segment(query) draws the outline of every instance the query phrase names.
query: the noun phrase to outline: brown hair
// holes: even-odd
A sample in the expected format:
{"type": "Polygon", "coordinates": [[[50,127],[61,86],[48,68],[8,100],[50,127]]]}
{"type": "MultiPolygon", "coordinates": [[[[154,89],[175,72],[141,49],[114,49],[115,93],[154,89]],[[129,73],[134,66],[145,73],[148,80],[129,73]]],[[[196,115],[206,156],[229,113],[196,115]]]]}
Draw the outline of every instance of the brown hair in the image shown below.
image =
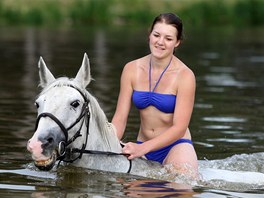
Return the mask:
{"type": "Polygon", "coordinates": [[[155,18],[150,29],[150,33],[152,32],[154,27],[156,23],[163,22],[170,25],[174,26],[177,30],[178,34],[176,35],[178,40],[183,40],[183,27],[182,20],[176,15],[172,13],[163,13],[161,14],[155,18]]]}

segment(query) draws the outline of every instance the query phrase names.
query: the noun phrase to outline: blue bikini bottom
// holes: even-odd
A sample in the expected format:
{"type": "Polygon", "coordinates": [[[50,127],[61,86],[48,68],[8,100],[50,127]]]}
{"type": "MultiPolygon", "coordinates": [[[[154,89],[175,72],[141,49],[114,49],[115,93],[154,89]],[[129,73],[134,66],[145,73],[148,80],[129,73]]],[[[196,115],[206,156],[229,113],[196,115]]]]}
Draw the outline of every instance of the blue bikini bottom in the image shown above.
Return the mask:
{"type": "MultiPolygon", "coordinates": [[[[191,140],[187,139],[180,139],[171,144],[160,149],[150,152],[146,154],[145,153],[145,157],[149,160],[156,161],[160,163],[161,165],[168,154],[172,147],[178,144],[184,143],[188,143],[192,145],[193,144],[191,140]]],[[[144,142],[139,141],[135,142],[138,144],[142,144],[144,142]]]]}

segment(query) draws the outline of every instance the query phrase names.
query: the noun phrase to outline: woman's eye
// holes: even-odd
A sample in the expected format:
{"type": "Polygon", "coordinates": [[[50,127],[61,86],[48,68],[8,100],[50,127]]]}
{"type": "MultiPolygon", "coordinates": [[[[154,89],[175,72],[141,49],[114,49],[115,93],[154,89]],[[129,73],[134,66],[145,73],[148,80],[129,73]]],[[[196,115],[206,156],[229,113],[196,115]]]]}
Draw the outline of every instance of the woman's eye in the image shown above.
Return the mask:
{"type": "Polygon", "coordinates": [[[39,104],[37,102],[33,103],[35,104],[36,108],[39,108],[39,104]]]}
{"type": "Polygon", "coordinates": [[[71,103],[71,106],[75,108],[76,108],[80,105],[79,101],[75,101],[71,103]]]}

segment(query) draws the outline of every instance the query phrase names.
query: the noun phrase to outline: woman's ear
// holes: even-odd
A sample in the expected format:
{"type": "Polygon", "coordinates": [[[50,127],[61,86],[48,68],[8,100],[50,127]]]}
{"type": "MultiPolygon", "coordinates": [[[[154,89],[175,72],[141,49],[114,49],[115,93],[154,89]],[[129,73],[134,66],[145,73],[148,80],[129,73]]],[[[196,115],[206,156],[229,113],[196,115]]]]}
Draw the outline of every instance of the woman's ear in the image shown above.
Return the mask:
{"type": "Polygon", "coordinates": [[[176,45],[175,43],[175,48],[176,48],[180,45],[181,41],[182,40],[177,40],[176,45]]]}

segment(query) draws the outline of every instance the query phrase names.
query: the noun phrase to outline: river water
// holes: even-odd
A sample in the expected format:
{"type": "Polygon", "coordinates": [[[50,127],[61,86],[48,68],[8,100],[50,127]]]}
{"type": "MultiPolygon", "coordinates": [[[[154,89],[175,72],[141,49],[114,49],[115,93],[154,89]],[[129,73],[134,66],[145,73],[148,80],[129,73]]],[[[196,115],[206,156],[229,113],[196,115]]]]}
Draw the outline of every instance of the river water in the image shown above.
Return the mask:
{"type": "MultiPolygon", "coordinates": [[[[175,175],[162,175],[162,171],[153,178],[145,178],[124,174],[117,174],[83,169],[70,166],[61,167],[50,172],[40,172],[33,165],[30,154],[26,151],[26,142],[33,135],[36,116],[36,110],[34,104],[35,97],[39,93],[37,63],[41,55],[55,76],[65,76],[74,77],[80,65],[85,51],[90,58],[93,81],[89,87],[89,91],[96,97],[110,121],[114,112],[118,94],[120,74],[125,63],[148,53],[147,34],[147,29],[141,28],[100,28],[90,27],[78,29],[60,29],[1,27],[0,34],[0,197],[159,197],[264,197],[264,145],[263,125],[264,105],[264,80],[262,76],[264,72],[264,28],[248,29],[218,28],[212,29],[194,30],[190,29],[186,30],[186,39],[176,52],[178,57],[194,71],[197,81],[196,102],[190,126],[196,151],[200,161],[199,167],[202,177],[200,181],[193,183],[175,175]]],[[[137,111],[133,108],[130,115],[125,141],[135,140],[139,122],[137,111]]]]}

